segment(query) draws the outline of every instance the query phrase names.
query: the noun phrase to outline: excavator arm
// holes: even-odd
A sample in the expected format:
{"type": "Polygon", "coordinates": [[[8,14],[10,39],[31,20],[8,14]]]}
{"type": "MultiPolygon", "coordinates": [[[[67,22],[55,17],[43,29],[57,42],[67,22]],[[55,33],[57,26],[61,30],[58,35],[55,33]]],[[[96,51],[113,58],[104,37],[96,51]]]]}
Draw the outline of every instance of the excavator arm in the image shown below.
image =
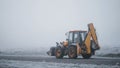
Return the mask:
{"type": "Polygon", "coordinates": [[[84,45],[85,45],[87,54],[90,54],[91,52],[91,42],[92,44],[91,39],[92,39],[95,44],[96,50],[100,49],[97,37],[95,29],[92,23],[91,23],[89,24],[88,25],[88,33],[85,40],[84,45]]]}

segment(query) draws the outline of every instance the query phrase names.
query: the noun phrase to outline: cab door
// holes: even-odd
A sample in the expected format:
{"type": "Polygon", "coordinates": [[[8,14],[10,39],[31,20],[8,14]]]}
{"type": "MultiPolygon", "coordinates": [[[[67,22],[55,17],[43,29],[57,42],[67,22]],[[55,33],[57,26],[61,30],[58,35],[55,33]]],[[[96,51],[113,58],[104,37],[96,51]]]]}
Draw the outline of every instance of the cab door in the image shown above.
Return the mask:
{"type": "Polygon", "coordinates": [[[79,32],[70,32],[69,35],[68,40],[68,44],[71,45],[76,45],[77,42],[81,42],[79,40],[79,32]]]}

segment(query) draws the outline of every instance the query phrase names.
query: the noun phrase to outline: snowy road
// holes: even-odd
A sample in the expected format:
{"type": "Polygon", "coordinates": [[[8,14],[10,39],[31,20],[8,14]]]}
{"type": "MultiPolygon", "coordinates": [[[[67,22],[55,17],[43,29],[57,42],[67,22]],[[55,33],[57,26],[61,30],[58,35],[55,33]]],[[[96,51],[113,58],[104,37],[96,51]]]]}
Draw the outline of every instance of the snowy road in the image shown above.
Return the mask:
{"type": "Polygon", "coordinates": [[[81,64],[92,64],[103,65],[101,64],[106,65],[119,65],[120,67],[120,58],[115,58],[101,57],[93,57],[90,59],[84,59],[80,57],[76,59],[69,59],[66,57],[65,57],[62,59],[56,59],[55,57],[47,56],[0,56],[0,60],[4,59],[7,60],[14,60],[27,61],[43,62],[49,62],[62,63],[68,63],[81,64]]]}

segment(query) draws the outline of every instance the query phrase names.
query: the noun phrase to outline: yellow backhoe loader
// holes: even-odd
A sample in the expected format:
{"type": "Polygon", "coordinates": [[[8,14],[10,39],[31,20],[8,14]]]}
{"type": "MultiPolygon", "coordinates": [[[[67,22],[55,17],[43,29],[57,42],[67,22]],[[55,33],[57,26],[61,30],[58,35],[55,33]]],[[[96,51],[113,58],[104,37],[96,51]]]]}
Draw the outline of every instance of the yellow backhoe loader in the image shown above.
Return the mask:
{"type": "Polygon", "coordinates": [[[83,58],[88,59],[93,55],[95,55],[95,51],[100,49],[100,48],[97,37],[95,28],[94,27],[92,23],[88,24],[88,31],[82,30],[78,30],[70,31],[67,33],[67,37],[69,38],[65,39],[67,40],[59,43],[57,41],[56,44],[58,46],[54,47],[51,47],[49,51],[46,53],[51,56],[56,56],[56,58],[64,58],[62,57],[68,55],[69,58],[74,59],[78,57],[80,55],[82,55],[83,58]]]}

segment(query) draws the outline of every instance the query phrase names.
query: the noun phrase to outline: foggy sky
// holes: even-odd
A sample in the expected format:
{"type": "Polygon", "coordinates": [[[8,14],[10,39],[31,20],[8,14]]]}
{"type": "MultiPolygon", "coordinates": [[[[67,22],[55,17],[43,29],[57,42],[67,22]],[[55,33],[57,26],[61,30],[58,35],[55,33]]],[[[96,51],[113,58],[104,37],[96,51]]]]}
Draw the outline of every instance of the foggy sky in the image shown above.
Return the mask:
{"type": "Polygon", "coordinates": [[[96,29],[100,45],[103,46],[111,46],[120,45],[120,29],[120,0],[0,0],[0,49],[13,49],[18,48],[29,49],[36,48],[40,49],[40,47],[46,47],[55,46],[55,42],[60,41],[62,41],[66,39],[65,33],[69,31],[70,30],[77,30],[75,29],[82,30],[86,30],[88,29],[87,24],[93,22],[96,29]]]}

